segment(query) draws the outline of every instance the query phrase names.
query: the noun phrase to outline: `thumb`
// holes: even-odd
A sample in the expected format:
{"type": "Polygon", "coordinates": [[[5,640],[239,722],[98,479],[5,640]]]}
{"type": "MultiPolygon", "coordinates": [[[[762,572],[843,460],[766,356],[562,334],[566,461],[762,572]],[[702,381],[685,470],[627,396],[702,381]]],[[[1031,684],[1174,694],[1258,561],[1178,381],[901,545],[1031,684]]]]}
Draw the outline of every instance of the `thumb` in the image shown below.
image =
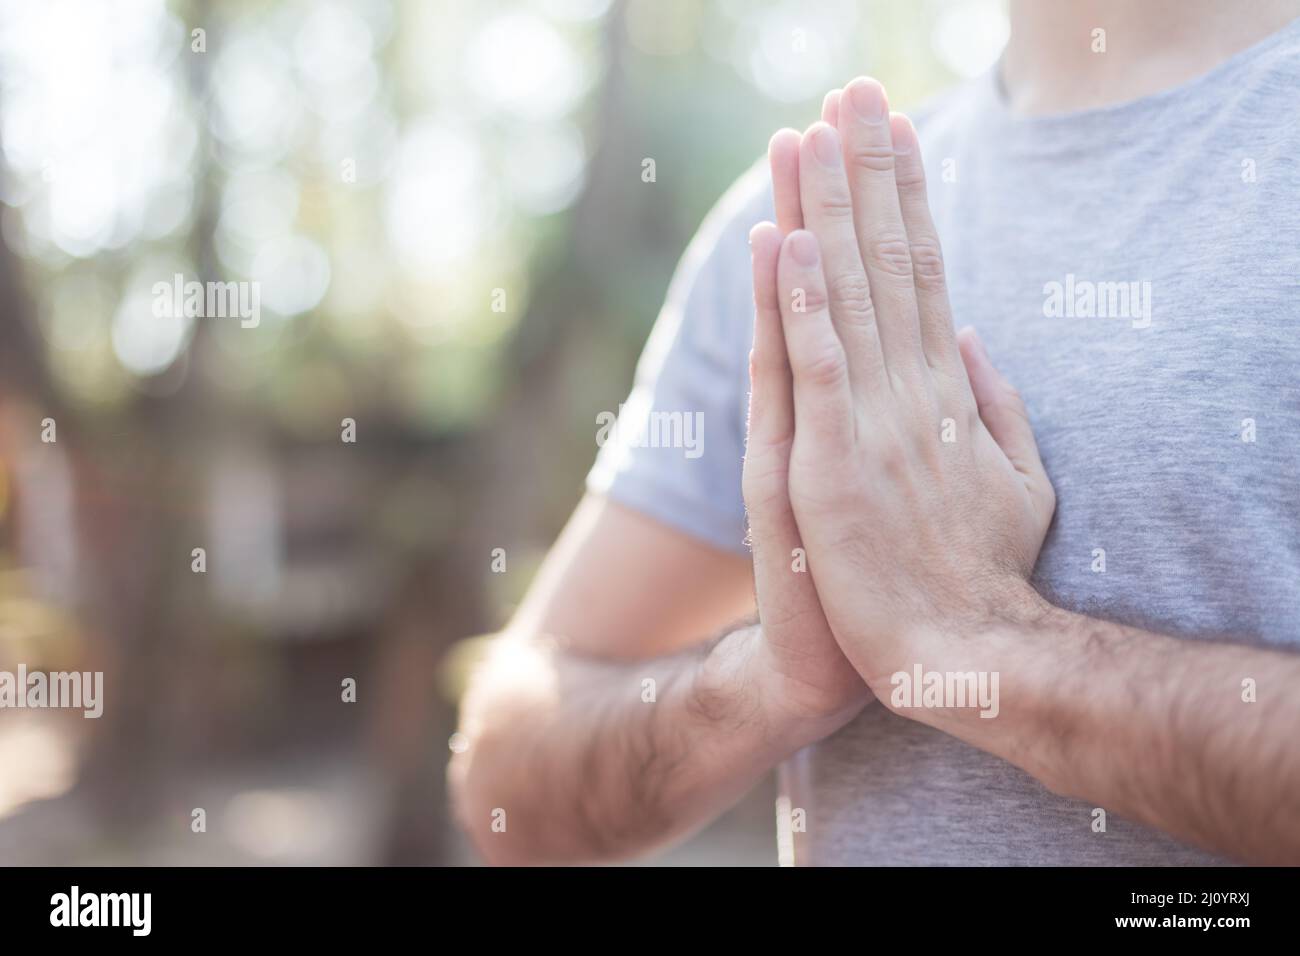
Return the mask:
{"type": "Polygon", "coordinates": [[[1042,463],[1024,402],[1019,393],[994,366],[983,343],[969,325],[958,333],[959,348],[981,419],[996,442],[1018,472],[1026,478],[1036,502],[1044,507],[1049,518],[1055,506],[1054,493],[1042,463]]]}

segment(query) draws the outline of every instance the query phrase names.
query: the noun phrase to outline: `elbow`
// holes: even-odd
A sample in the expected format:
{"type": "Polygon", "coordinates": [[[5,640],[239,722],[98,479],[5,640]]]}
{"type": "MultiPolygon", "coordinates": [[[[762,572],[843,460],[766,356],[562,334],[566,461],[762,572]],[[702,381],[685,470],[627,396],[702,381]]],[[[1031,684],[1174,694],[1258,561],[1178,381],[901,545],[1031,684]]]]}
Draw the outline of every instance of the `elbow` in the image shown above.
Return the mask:
{"type": "Polygon", "coordinates": [[[456,747],[447,769],[448,798],[455,821],[476,854],[489,866],[571,865],[626,857],[627,853],[583,812],[558,810],[583,798],[572,789],[574,768],[568,735],[555,729],[559,697],[553,665],[534,650],[517,644],[485,662],[472,677],[462,702],[459,725],[464,736],[463,746],[456,747]],[[538,767],[550,770],[539,778],[538,767]]]}
{"type": "Polygon", "coordinates": [[[489,866],[522,866],[540,863],[519,838],[519,823],[513,809],[528,800],[518,769],[519,746],[530,728],[528,696],[506,679],[516,669],[502,666],[502,642],[498,637],[479,648],[471,666],[459,709],[456,738],[460,738],[446,767],[447,800],[455,823],[476,856],[489,866]]]}
{"type": "Polygon", "coordinates": [[[449,800],[456,824],[476,855],[488,866],[530,866],[545,862],[529,852],[528,848],[510,832],[507,810],[500,805],[511,801],[501,799],[500,791],[491,778],[487,766],[492,754],[474,753],[472,748],[453,756],[448,766],[447,781],[449,800]]]}
{"type": "Polygon", "coordinates": [[[540,716],[522,703],[525,695],[502,692],[490,668],[483,669],[473,678],[462,702],[458,725],[463,736],[462,745],[455,747],[447,767],[446,780],[448,800],[455,823],[476,855],[488,866],[526,866],[569,861],[548,858],[535,840],[526,839],[534,816],[530,809],[536,798],[529,790],[532,781],[522,772],[521,748],[528,748],[528,739],[540,716]]]}

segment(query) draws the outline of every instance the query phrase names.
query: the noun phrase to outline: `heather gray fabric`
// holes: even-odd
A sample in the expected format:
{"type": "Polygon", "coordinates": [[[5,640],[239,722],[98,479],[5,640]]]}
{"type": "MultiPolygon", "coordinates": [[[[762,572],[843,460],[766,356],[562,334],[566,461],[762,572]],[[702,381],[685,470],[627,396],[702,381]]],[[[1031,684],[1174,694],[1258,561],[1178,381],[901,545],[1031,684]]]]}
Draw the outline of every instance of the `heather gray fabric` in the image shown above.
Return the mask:
{"type": "MultiPolygon", "coordinates": [[[[1008,113],[992,74],[942,99],[918,121],[929,177],[930,200],[945,250],[954,315],[979,329],[995,361],[1023,393],[1060,504],[1036,570],[1036,584],[1065,607],[1195,640],[1227,635],[1278,645],[1300,644],[1300,231],[1300,123],[1300,25],[1299,21],[1187,85],[1123,105],[1056,117],[1023,119],[1008,113]],[[1097,549],[1105,549],[1105,572],[1097,573],[1097,549]]],[[[800,753],[782,769],[783,790],[807,815],[807,832],[795,836],[795,862],[821,864],[1177,864],[1216,862],[1212,857],[1110,813],[1106,833],[1093,833],[1091,806],[1059,798],[1010,764],[873,704],[840,733],[800,753]]],[[[772,218],[770,187],[760,167],[739,182],[705,224],[684,260],[641,363],[626,422],[644,422],[649,410],[703,413],[702,455],[689,459],[682,449],[606,444],[589,479],[590,487],[720,547],[744,552],[744,521],[740,485],[752,313],[746,233],[754,222],[772,218]]]]}

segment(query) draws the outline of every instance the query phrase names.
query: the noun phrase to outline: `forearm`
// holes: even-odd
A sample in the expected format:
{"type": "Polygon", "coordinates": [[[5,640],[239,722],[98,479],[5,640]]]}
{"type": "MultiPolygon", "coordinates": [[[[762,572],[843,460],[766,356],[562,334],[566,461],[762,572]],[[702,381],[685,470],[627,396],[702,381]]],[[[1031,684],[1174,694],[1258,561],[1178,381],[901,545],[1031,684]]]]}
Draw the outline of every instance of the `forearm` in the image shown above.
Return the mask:
{"type": "Polygon", "coordinates": [[[998,719],[982,719],[968,710],[933,711],[936,726],[1022,766],[1056,792],[1084,800],[1229,857],[1256,863],[1300,863],[1300,678],[1300,656],[1232,644],[1179,640],[1067,612],[1041,602],[994,629],[984,646],[986,658],[1002,671],[998,719]],[[1254,681],[1253,703],[1242,682],[1254,681]]]}
{"type": "Polygon", "coordinates": [[[611,663],[568,653],[543,641],[510,639],[477,677],[464,708],[462,727],[468,738],[468,749],[452,761],[452,785],[462,825],[488,861],[504,863],[578,862],[625,857],[673,839],[704,823],[738,799],[767,770],[817,730],[797,726],[777,713],[766,680],[758,629],[744,627],[709,645],[670,657],[631,663],[611,663]]]}

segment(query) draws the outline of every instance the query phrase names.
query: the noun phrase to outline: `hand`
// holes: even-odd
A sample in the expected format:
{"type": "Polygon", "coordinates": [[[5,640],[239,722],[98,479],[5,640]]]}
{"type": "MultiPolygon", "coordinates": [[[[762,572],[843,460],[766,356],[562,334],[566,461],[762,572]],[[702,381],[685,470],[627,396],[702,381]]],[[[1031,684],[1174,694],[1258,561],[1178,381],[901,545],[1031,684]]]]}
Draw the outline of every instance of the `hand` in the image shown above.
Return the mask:
{"type": "MultiPolygon", "coordinates": [[[[789,493],[825,615],[846,656],[881,699],[887,700],[890,674],[921,664],[928,668],[967,655],[959,636],[1036,599],[1027,582],[1055,509],[1054,492],[1043,468],[1021,398],[995,369],[974,334],[954,335],[938,238],[930,216],[917,137],[907,117],[889,114],[884,90],[873,80],[860,79],[827,98],[824,117],[798,140],[799,197],[806,228],[786,235],[778,257],[779,306],[793,381],[794,438],[790,456],[789,493]]],[[[787,410],[772,403],[752,410],[751,432],[784,432],[787,410]],[[759,417],[782,417],[778,428],[759,417]]],[[[777,136],[792,145],[799,134],[789,130],[777,136]]]]}
{"type": "Polygon", "coordinates": [[[801,228],[797,138],[792,151],[788,137],[774,138],[770,155],[774,190],[780,228],[770,223],[759,224],[750,234],[756,316],[750,366],[751,389],[749,427],[742,486],[748,513],[761,635],[759,654],[773,682],[771,692],[789,715],[826,724],[811,735],[820,737],[850,719],[870,697],[870,691],[840,649],[825,618],[802,549],[788,491],[791,446],[794,436],[793,382],[783,336],[777,285],[777,266],[783,233],[801,228]]]}

